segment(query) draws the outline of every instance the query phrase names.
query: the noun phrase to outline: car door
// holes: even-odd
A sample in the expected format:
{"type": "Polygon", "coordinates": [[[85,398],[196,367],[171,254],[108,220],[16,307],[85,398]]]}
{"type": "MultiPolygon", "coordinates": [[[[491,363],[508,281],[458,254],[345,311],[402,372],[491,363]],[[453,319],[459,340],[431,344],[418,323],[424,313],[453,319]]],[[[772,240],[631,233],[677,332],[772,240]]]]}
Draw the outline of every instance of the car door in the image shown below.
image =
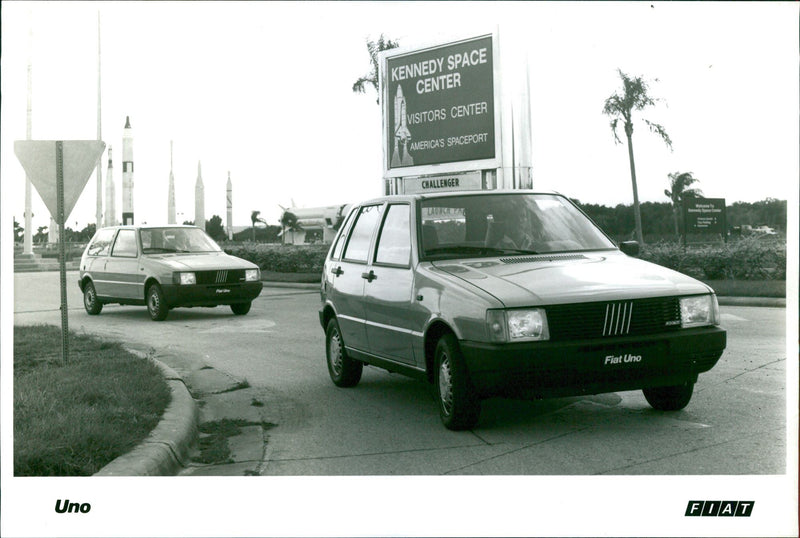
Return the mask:
{"type": "Polygon", "coordinates": [[[341,259],[332,261],[329,268],[331,281],[330,297],[335,307],[339,325],[345,345],[349,348],[368,352],[363,299],[364,285],[366,281],[362,276],[366,271],[371,250],[373,238],[383,210],[383,204],[374,204],[361,207],[357,211],[354,222],[346,239],[341,259]]]}
{"type": "Polygon", "coordinates": [[[106,262],[110,252],[117,230],[114,228],[106,228],[99,231],[93,239],[87,250],[84,265],[81,270],[91,278],[96,292],[98,296],[109,296],[111,288],[105,273],[106,262]]]}
{"type": "Polygon", "coordinates": [[[385,215],[375,241],[376,245],[372,262],[363,274],[367,340],[371,354],[410,364],[414,363],[412,340],[416,333],[411,312],[414,303],[413,290],[413,275],[411,261],[410,205],[406,203],[390,203],[385,211],[385,215]]]}
{"type": "Polygon", "coordinates": [[[139,257],[139,243],[136,229],[120,229],[111,249],[110,255],[106,260],[104,272],[108,284],[110,297],[125,299],[144,300],[144,292],[143,287],[144,273],[140,270],[139,257]]]}

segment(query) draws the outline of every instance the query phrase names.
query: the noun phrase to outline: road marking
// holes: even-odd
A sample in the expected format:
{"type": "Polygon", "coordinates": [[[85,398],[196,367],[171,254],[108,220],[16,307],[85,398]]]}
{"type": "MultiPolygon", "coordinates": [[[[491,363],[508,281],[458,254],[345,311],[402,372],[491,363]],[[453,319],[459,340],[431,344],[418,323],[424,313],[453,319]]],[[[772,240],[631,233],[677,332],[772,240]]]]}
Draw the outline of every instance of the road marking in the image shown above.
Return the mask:
{"type": "Polygon", "coordinates": [[[258,333],[271,332],[271,329],[276,326],[276,322],[269,320],[259,320],[257,325],[251,322],[232,323],[228,323],[221,325],[217,325],[204,329],[200,329],[198,332],[206,334],[211,334],[224,333],[229,334],[252,333],[258,333]]]}
{"type": "Polygon", "coordinates": [[[722,313],[720,318],[724,321],[749,321],[748,319],[733,315],[732,314],[722,313]]]}

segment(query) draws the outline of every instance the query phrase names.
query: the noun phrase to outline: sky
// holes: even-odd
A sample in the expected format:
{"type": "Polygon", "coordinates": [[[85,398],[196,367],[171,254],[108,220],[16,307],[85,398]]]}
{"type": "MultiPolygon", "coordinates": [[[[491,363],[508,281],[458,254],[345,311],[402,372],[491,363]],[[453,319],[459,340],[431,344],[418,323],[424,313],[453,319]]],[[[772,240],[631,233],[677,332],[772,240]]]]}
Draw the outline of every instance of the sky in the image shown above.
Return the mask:
{"type": "MultiPolygon", "coordinates": [[[[102,140],[112,148],[118,219],[121,212],[122,134],[129,116],[134,135],[134,212],[136,222],[166,222],[171,141],[178,221],[194,220],[194,192],[200,166],[205,192],[205,215],[226,218],[225,188],[229,172],[233,186],[234,226],[248,225],[254,209],[275,225],[284,206],[312,207],[350,203],[382,194],[381,111],[374,92],[353,94],[352,83],[371,69],[365,43],[382,33],[410,49],[498,31],[502,83],[514,92],[527,68],[529,74],[534,188],[554,189],[587,203],[610,205],[633,203],[626,145],[616,144],[602,110],[605,99],[622,87],[617,70],[647,79],[658,104],[638,116],[663,124],[674,143],[672,152],[640,122],[635,125],[634,144],[640,201],[667,202],[668,173],[692,171],[706,197],[723,198],[728,202],[794,197],[798,181],[798,7],[792,3],[481,3],[151,2],[4,2],[2,22],[2,183],[4,212],[23,222],[25,174],[13,153],[13,141],[26,139],[27,60],[32,64],[32,139],[97,139],[98,13],[100,17],[102,140]]],[[[97,178],[93,173],[65,225],[78,229],[95,220],[97,178]]],[[[49,224],[48,212],[33,189],[33,229],[49,224]]],[[[107,153],[101,158],[103,183],[107,172],[107,153]]]]}

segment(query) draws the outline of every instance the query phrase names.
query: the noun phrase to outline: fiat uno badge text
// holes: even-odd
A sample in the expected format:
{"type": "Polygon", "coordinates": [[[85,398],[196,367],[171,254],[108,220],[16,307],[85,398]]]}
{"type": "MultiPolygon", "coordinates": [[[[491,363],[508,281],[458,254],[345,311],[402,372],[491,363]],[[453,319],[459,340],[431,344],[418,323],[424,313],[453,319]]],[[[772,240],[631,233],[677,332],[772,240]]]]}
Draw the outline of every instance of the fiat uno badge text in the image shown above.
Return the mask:
{"type": "Polygon", "coordinates": [[[639,363],[642,359],[642,355],[637,355],[626,354],[618,356],[610,355],[605,356],[604,365],[611,365],[627,363],[639,363]]]}

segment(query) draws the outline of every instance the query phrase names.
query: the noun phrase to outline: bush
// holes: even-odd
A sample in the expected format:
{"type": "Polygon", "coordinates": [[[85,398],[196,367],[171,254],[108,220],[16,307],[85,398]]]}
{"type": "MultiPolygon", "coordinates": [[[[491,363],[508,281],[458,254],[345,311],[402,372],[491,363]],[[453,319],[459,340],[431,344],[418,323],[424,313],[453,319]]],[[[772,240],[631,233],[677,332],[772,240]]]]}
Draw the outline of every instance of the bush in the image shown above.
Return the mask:
{"type": "Polygon", "coordinates": [[[232,245],[225,248],[227,253],[250,261],[258,265],[262,271],[269,271],[283,273],[321,273],[326,255],[329,249],[329,245],[284,245],[249,243],[238,245],[232,245]]]}
{"type": "Polygon", "coordinates": [[[737,279],[742,280],[784,280],[786,276],[786,246],[784,242],[770,241],[752,237],[720,245],[709,245],[698,247],[663,242],[644,246],[640,258],[670,268],[700,279],[713,280],[737,279]]]}
{"type": "MultiPolygon", "coordinates": [[[[721,245],[690,246],[686,247],[678,243],[665,241],[643,245],[640,258],[670,268],[696,278],[708,280],[784,280],[786,276],[786,244],[780,241],[768,241],[751,237],[721,245]]],[[[285,245],[249,243],[226,246],[225,252],[255,262],[262,270],[280,273],[320,273],[330,245],[285,245]]]]}

